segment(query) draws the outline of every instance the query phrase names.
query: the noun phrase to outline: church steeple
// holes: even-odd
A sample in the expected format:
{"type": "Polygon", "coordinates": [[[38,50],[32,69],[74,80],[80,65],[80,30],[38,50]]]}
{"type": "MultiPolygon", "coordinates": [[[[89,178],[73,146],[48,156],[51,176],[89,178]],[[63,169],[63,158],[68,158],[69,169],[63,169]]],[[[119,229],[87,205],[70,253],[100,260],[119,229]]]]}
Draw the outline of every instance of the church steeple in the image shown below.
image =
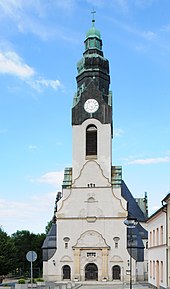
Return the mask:
{"type": "MultiPolygon", "coordinates": [[[[85,49],[82,59],[78,64],[77,87],[77,91],[75,95],[72,110],[72,166],[65,169],[62,191],[58,196],[55,208],[55,217],[51,228],[43,244],[43,270],[44,278],[48,281],[65,282],[74,280],[83,281],[110,281],[116,284],[119,280],[129,281],[127,273],[129,270],[128,260],[129,256],[124,240],[129,240],[128,232],[126,232],[124,222],[130,212],[127,211],[127,206],[132,209],[132,216],[143,222],[141,212],[136,208],[137,204],[126,186],[122,181],[121,167],[112,166],[112,111],[111,92],[109,92],[110,77],[109,74],[109,61],[104,57],[102,49],[102,41],[100,32],[94,27],[94,17],[92,21],[92,26],[87,32],[85,40],[85,49]],[[140,219],[136,216],[140,213],[140,219]]],[[[138,263],[142,261],[143,253],[143,240],[147,238],[145,231],[139,223],[133,232],[133,240],[135,240],[135,248],[139,247],[138,251],[133,252],[137,257],[136,261],[132,258],[132,276],[135,276],[137,268],[142,274],[141,264],[145,270],[147,266],[147,259],[144,264],[138,263]]]]}
{"type": "Polygon", "coordinates": [[[95,26],[95,21],[93,17],[92,23],[92,27],[87,31],[85,40],[84,42],[85,46],[85,50],[83,54],[83,58],[77,63],[77,68],[78,74],[76,78],[77,82],[77,91],[74,97],[73,103],[72,114],[72,125],[78,125],[82,123],[91,116],[99,120],[102,124],[108,123],[112,124],[112,97],[111,92],[109,92],[110,77],[109,72],[109,62],[104,56],[102,49],[102,41],[100,32],[95,26]],[[91,114],[84,110],[84,102],[91,98],[96,100],[99,105],[99,109],[91,114]]]}
{"type": "MultiPolygon", "coordinates": [[[[85,52],[89,53],[90,52],[95,53],[91,51],[95,49],[97,53],[103,56],[102,49],[102,44],[101,35],[99,30],[95,28],[95,23],[94,16],[92,22],[92,27],[88,30],[86,34],[86,38],[84,42],[85,44],[85,52]]],[[[95,11],[91,12],[94,13],[95,13],[95,11]]]]}

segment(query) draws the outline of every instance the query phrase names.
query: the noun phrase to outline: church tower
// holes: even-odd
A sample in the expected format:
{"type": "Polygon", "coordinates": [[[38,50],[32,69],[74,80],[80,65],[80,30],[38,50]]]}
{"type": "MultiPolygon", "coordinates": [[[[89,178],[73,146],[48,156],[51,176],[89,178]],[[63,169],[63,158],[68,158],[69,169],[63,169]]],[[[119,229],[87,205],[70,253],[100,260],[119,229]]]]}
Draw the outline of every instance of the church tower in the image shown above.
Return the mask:
{"type": "MultiPolygon", "coordinates": [[[[83,54],[83,58],[77,64],[78,75],[76,79],[77,81],[77,91],[74,97],[73,103],[72,114],[73,142],[73,182],[77,179],[84,165],[93,160],[93,164],[96,162],[103,172],[104,176],[111,182],[111,163],[112,155],[111,151],[112,133],[112,96],[109,90],[110,79],[109,72],[109,61],[104,57],[102,49],[102,42],[100,32],[95,28],[93,20],[91,29],[87,32],[85,42],[84,40],[85,50],[83,54]]],[[[92,173],[92,179],[88,181],[95,186],[95,178],[92,173]]],[[[82,184],[83,186],[87,186],[87,184],[82,184]]]]}
{"type": "MultiPolygon", "coordinates": [[[[112,138],[113,134],[112,117],[112,94],[109,90],[110,81],[109,68],[109,62],[104,56],[102,48],[102,41],[100,33],[96,28],[93,19],[91,28],[87,31],[84,43],[85,47],[82,59],[78,62],[77,66],[78,74],[76,78],[77,82],[77,90],[73,99],[72,114],[72,141],[73,145],[72,160],[72,167],[66,168],[64,174],[62,193],[58,194],[52,228],[45,240],[43,246],[43,270],[44,278],[50,281],[72,280],[77,281],[87,281],[91,280],[102,281],[125,280],[129,277],[127,273],[129,269],[128,265],[129,255],[127,248],[127,229],[123,222],[130,214],[127,207],[129,201],[127,196],[131,195],[125,184],[122,185],[122,171],[120,166],[112,166],[112,138]]],[[[138,211],[143,216],[138,206],[138,211]]],[[[136,269],[134,266],[134,273],[136,269]]]]}

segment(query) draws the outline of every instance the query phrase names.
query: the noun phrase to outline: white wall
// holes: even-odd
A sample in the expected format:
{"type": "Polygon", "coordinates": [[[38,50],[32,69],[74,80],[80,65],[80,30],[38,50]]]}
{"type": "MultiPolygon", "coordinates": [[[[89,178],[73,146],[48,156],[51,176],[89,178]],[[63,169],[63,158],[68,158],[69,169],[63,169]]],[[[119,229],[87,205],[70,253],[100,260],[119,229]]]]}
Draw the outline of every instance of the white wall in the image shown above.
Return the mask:
{"type": "Polygon", "coordinates": [[[167,278],[167,271],[166,256],[166,214],[163,210],[159,210],[155,215],[148,220],[148,246],[149,244],[148,253],[148,269],[149,267],[148,279],[149,283],[157,287],[157,286],[161,286],[165,288],[166,288],[167,278]],[[160,232],[162,231],[161,226],[163,229],[163,234],[160,232]]]}

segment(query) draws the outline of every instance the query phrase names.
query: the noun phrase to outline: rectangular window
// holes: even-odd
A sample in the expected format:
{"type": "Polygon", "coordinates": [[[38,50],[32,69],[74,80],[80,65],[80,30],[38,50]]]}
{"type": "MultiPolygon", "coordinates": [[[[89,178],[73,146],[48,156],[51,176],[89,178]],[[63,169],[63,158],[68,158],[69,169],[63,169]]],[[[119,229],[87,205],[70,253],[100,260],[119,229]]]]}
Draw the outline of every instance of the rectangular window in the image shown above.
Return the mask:
{"type": "Polygon", "coordinates": [[[88,132],[86,140],[87,140],[86,145],[86,155],[97,155],[97,136],[96,138],[97,134],[96,131],[92,131],[94,132],[88,132]]]}
{"type": "Polygon", "coordinates": [[[156,231],[156,245],[159,245],[159,228],[157,228],[156,231]]]}
{"type": "Polygon", "coordinates": [[[160,271],[161,277],[160,275],[161,279],[161,282],[163,282],[163,268],[164,270],[163,265],[163,261],[161,261],[161,273],[160,271]]]}
{"type": "Polygon", "coordinates": [[[152,278],[152,261],[150,261],[150,278],[152,278]]]}
{"type": "Polygon", "coordinates": [[[118,242],[115,242],[115,248],[118,248],[118,242]]]}
{"type": "Polygon", "coordinates": [[[152,247],[152,232],[150,232],[150,247],[152,247]]]}
{"type": "Polygon", "coordinates": [[[155,230],[153,230],[153,246],[155,246],[155,230]]]}
{"type": "Polygon", "coordinates": [[[155,261],[153,261],[153,279],[155,279],[155,261]]]}
{"type": "Polygon", "coordinates": [[[92,39],[90,39],[90,47],[94,47],[94,40],[92,39]]]}
{"type": "Polygon", "coordinates": [[[87,257],[96,257],[96,252],[87,252],[87,257]]]}
{"type": "Polygon", "coordinates": [[[163,226],[161,226],[160,229],[160,243],[162,246],[163,242],[163,226]]]}
{"type": "Polygon", "coordinates": [[[86,132],[86,156],[97,156],[97,128],[93,125],[91,125],[87,127],[86,132]]]}

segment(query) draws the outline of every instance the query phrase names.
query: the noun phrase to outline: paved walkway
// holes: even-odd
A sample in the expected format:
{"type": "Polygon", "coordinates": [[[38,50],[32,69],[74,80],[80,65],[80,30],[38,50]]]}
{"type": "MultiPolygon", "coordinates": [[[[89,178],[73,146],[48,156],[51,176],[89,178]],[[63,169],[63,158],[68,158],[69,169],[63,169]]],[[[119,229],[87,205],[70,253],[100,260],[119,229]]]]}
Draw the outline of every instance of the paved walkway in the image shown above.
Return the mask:
{"type": "MultiPolygon", "coordinates": [[[[75,282],[77,283],[69,282],[68,283],[62,282],[46,282],[46,286],[41,287],[39,286],[38,285],[36,289],[78,289],[128,289],[130,288],[129,284],[124,284],[121,282],[117,282],[117,284],[116,284],[112,282],[75,282]]],[[[132,289],[146,289],[150,288],[148,284],[149,283],[142,282],[140,283],[138,283],[132,284],[132,289]]],[[[16,280],[7,280],[2,284],[0,284],[0,286],[4,285],[6,283],[10,285],[12,289],[13,288],[14,288],[16,281],[16,280]]]]}
{"type": "MultiPolygon", "coordinates": [[[[101,285],[97,284],[83,284],[78,288],[83,289],[129,289],[129,284],[99,284],[101,285]]],[[[135,283],[137,284],[133,284],[132,287],[134,289],[147,289],[149,288],[148,284],[143,283],[139,284],[141,283],[135,283]]]]}
{"type": "MultiPolygon", "coordinates": [[[[131,285],[127,284],[123,284],[122,282],[117,282],[117,284],[110,282],[104,283],[106,282],[92,282],[94,283],[88,282],[79,282],[73,285],[70,281],[68,284],[66,284],[55,282],[55,286],[50,286],[47,288],[45,289],[71,289],[93,289],[129,289],[131,285]],[[72,285],[74,286],[71,286],[72,285]]],[[[147,283],[143,282],[139,283],[132,284],[132,289],[148,289],[149,287],[149,285],[147,283]]]]}

